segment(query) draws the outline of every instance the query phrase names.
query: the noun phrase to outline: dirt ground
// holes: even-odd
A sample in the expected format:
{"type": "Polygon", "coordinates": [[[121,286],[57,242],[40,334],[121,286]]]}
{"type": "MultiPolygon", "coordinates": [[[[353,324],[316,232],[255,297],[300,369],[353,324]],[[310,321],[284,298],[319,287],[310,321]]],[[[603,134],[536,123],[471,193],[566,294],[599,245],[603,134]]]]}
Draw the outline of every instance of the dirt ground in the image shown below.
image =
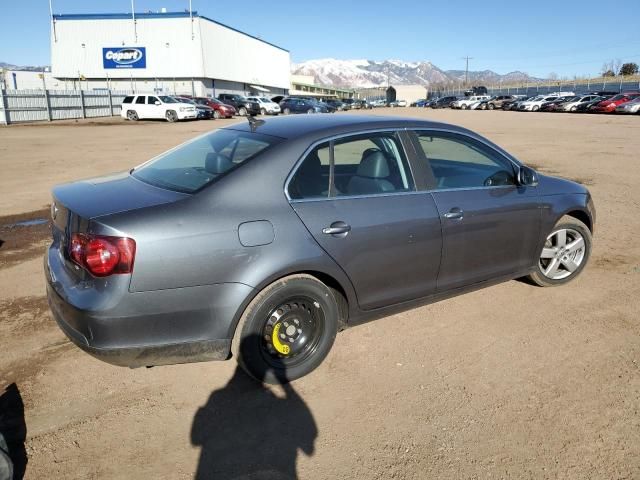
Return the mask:
{"type": "Polygon", "coordinates": [[[204,478],[283,478],[277,475],[241,476],[250,471],[278,471],[308,479],[640,478],[640,214],[640,117],[530,113],[433,110],[399,108],[372,112],[425,117],[458,124],[478,131],[542,171],[568,177],[590,186],[598,213],[592,260],[579,279],[564,287],[544,289],[513,281],[341,332],[330,355],[317,371],[285,388],[263,388],[245,379],[232,361],[130,370],[101,363],[71,345],[57,328],[47,309],[41,260],[47,240],[47,225],[12,226],[18,220],[46,218],[53,184],[129,168],[178,143],[229,121],[179,123],[143,122],[132,124],[116,119],[0,127],[0,301],[0,391],[15,382],[24,401],[27,464],[25,478],[188,479],[198,470],[204,478]]]}

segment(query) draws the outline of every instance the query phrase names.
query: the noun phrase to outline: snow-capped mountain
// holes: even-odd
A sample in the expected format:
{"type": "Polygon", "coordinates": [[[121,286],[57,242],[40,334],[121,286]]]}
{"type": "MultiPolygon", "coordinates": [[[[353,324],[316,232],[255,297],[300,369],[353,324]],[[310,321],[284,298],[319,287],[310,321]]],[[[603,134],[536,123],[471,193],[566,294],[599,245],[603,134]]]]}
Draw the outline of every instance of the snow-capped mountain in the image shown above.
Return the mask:
{"type": "MultiPolygon", "coordinates": [[[[292,64],[291,72],[295,75],[309,75],[315,77],[316,83],[337,87],[358,88],[392,85],[409,85],[413,84],[428,85],[447,83],[464,79],[465,72],[457,70],[444,71],[427,61],[411,62],[396,60],[373,61],[369,60],[341,60],[328,58],[307,61],[297,64],[292,64]]],[[[512,72],[503,76],[490,70],[469,72],[469,79],[475,83],[498,83],[501,78],[503,82],[524,81],[536,81],[523,72],[512,72]]]]}

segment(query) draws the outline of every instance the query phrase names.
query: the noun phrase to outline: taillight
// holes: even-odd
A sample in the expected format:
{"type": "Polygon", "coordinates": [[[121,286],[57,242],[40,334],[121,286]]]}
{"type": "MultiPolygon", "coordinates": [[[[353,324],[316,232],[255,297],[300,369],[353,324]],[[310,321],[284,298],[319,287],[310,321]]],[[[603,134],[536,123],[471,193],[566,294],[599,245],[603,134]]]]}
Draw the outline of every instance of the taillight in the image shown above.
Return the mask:
{"type": "Polygon", "coordinates": [[[113,274],[124,274],[132,272],[135,255],[136,245],[134,240],[130,238],[81,234],[72,234],[71,239],[69,253],[71,259],[79,265],[84,267],[92,274],[96,276],[107,276],[113,274]]]}

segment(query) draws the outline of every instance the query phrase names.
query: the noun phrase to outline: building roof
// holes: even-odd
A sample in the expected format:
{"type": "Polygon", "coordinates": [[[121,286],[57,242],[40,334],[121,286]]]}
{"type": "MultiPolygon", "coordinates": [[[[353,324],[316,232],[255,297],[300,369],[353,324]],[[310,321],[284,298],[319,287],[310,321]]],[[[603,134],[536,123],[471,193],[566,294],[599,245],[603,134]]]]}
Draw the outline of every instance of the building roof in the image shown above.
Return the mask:
{"type": "MultiPolygon", "coordinates": [[[[151,19],[174,18],[200,18],[236,32],[289,53],[289,50],[237,29],[199,14],[197,11],[184,11],[182,12],[169,12],[163,13],[145,12],[135,13],[135,19],[151,19]]],[[[70,20],[96,20],[133,19],[132,13],[91,13],[89,14],[53,14],[53,21],[70,20]]]]}

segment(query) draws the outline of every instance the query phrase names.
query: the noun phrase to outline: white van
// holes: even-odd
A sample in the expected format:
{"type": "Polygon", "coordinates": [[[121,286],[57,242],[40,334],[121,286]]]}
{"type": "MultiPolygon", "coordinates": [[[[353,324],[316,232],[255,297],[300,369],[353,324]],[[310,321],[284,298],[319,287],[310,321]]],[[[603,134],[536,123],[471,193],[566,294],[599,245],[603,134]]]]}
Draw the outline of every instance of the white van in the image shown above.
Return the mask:
{"type": "Polygon", "coordinates": [[[197,118],[197,113],[195,105],[181,102],[173,97],[164,95],[138,95],[125,97],[121,105],[121,117],[129,120],[136,121],[140,119],[165,119],[170,122],[174,122],[178,120],[191,119],[197,118]]]}

